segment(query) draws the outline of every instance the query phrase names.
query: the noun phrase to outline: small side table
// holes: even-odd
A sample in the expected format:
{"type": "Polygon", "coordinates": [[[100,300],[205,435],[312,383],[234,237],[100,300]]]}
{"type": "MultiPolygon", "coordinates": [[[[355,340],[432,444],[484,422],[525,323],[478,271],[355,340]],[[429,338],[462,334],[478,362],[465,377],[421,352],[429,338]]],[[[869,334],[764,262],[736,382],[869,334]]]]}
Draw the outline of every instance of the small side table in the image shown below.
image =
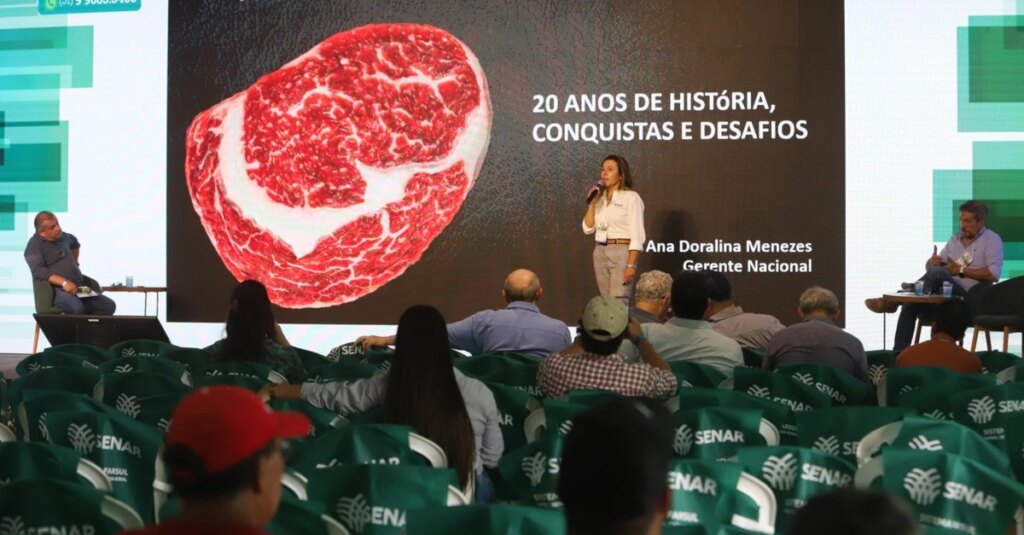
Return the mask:
{"type": "Polygon", "coordinates": [[[155,293],[155,308],[154,315],[159,315],[159,297],[160,293],[167,293],[167,287],[132,286],[132,287],[120,285],[116,286],[106,286],[102,287],[103,292],[124,293],[144,293],[144,315],[148,315],[148,293],[155,293]]]}
{"type": "MultiPolygon", "coordinates": [[[[908,303],[929,304],[937,304],[952,299],[952,297],[947,297],[940,294],[933,294],[917,295],[912,292],[900,292],[896,293],[884,293],[881,298],[888,303],[897,303],[904,304],[908,303]]],[[[883,343],[882,347],[886,348],[887,336],[886,314],[883,313],[883,343]]]]}

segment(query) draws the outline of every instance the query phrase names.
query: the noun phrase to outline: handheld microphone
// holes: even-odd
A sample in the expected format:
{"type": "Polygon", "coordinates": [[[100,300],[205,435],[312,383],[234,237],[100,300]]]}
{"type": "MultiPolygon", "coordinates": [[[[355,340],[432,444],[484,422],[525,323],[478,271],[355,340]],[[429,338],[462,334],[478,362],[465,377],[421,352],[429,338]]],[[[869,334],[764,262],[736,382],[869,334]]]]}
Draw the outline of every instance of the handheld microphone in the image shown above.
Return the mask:
{"type": "Polygon", "coordinates": [[[595,197],[599,195],[599,194],[605,190],[604,186],[602,182],[598,182],[590,191],[586,199],[586,204],[589,205],[595,197]]]}

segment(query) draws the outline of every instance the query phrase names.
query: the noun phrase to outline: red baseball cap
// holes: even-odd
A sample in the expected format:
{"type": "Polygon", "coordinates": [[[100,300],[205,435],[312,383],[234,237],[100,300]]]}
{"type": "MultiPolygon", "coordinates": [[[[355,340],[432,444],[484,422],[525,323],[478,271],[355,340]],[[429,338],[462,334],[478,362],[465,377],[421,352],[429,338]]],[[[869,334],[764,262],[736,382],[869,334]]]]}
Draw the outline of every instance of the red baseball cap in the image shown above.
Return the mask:
{"type": "Polygon", "coordinates": [[[206,474],[216,474],[235,465],[253,455],[275,438],[296,438],[308,435],[312,429],[309,419],[303,414],[296,412],[273,412],[255,393],[243,388],[225,385],[200,388],[181,401],[174,411],[165,439],[166,446],[183,445],[193,452],[202,460],[206,474]]]}

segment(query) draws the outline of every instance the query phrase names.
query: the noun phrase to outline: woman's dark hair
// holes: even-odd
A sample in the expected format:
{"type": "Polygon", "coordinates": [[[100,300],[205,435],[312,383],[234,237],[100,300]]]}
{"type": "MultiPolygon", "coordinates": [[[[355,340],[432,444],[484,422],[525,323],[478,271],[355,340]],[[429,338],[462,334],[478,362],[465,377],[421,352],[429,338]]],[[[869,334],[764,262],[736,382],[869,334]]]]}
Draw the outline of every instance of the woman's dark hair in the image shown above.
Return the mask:
{"type": "Polygon", "coordinates": [[[232,292],[229,303],[226,324],[226,335],[222,351],[216,356],[220,360],[264,361],[264,341],[268,338],[273,339],[275,321],[266,289],[262,283],[254,280],[245,280],[237,285],[232,292]]]}
{"type": "Polygon", "coordinates": [[[476,447],[474,434],[466,407],[454,374],[445,320],[437,309],[424,305],[415,305],[406,310],[399,320],[396,337],[396,349],[388,375],[382,419],[385,423],[410,425],[416,431],[439,445],[447,455],[450,466],[455,469],[464,488],[475,474],[476,447]]]}
{"type": "Polygon", "coordinates": [[[617,164],[619,172],[621,176],[621,184],[620,189],[629,190],[634,190],[628,163],[624,157],[616,155],[609,155],[601,162],[613,161],[617,164]]]}

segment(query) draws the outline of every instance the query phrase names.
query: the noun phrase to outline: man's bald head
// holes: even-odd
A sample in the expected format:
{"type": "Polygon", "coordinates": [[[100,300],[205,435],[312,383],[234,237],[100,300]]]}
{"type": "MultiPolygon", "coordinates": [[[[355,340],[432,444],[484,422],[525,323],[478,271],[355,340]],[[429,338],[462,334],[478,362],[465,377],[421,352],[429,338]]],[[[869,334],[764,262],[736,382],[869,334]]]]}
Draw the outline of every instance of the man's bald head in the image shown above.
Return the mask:
{"type": "Polygon", "coordinates": [[[510,302],[517,301],[535,302],[541,297],[542,291],[539,279],[535,273],[525,269],[517,269],[508,275],[505,281],[503,291],[506,301],[510,302]]]}

